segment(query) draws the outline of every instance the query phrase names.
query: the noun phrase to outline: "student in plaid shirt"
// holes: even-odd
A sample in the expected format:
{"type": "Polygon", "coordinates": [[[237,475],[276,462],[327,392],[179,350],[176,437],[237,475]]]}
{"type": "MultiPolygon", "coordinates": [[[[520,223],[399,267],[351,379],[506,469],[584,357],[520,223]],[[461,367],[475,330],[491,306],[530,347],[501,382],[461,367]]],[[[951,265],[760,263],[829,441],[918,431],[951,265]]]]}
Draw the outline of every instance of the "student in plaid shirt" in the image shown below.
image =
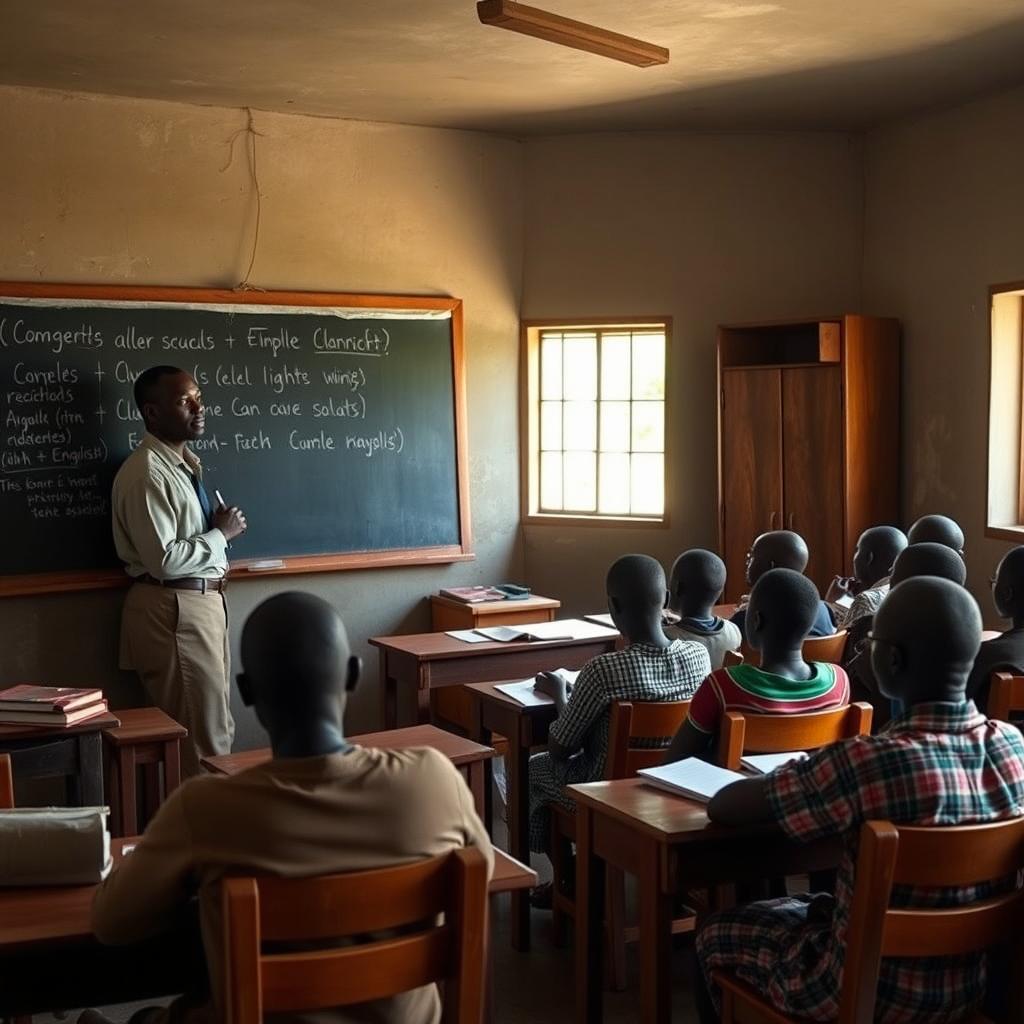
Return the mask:
{"type": "MultiPolygon", "coordinates": [[[[574,802],[563,792],[566,785],[598,780],[604,775],[612,700],[671,701],[688,699],[711,670],[707,648],[694,641],[669,640],[662,629],[662,613],[668,598],[664,570],[656,560],[644,555],[627,555],[617,560],[610,568],[605,582],[611,616],[628,645],[623,649],[596,657],[585,665],[568,695],[564,678],[556,673],[541,673],[535,687],[556,701],[558,716],[549,729],[548,751],[532,756],[529,763],[530,847],[536,853],[550,852],[550,804],[554,802],[575,811],[574,802]]],[[[535,905],[545,906],[548,889],[533,897],[535,905]]]]}
{"type": "MultiPolygon", "coordinates": [[[[845,848],[834,896],[820,895],[771,900],[712,915],[697,937],[697,953],[706,981],[714,969],[731,969],[786,1013],[813,1020],[832,1021],[837,1015],[859,832],[862,822],[878,818],[900,824],[948,826],[1018,817],[1024,809],[1024,739],[1014,727],[985,719],[965,696],[966,679],[980,644],[981,620],[977,605],[966,590],[947,580],[923,576],[895,586],[876,614],[871,643],[874,669],[886,695],[904,701],[908,709],[881,734],[844,741],[764,777],[735,783],[714,797],[707,812],[714,821],[729,824],[774,820],[793,838],[806,841],[830,835],[844,836],[845,848]]],[[[984,957],[882,960],[875,1020],[889,1024],[959,1021],[985,997],[986,967],[984,957]]],[[[941,889],[895,887],[892,898],[894,905],[955,906],[990,896],[996,882],[988,886],[941,889]]],[[[704,991],[701,1020],[718,1019],[704,991]]]]}

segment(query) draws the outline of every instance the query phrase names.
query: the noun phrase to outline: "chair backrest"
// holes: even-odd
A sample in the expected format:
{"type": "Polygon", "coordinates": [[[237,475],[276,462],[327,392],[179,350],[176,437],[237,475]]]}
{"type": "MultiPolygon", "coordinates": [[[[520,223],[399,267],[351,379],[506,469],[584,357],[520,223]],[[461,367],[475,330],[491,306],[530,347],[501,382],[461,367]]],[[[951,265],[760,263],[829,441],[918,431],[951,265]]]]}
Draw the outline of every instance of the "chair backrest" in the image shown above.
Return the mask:
{"type": "Polygon", "coordinates": [[[959,956],[1012,942],[1015,956],[1007,1021],[1024,1020],[1024,889],[1013,888],[1005,894],[963,907],[944,908],[889,908],[892,885],[910,885],[935,888],[1009,879],[1012,885],[1024,863],[1024,817],[990,824],[949,827],[898,827],[889,822],[870,821],[862,825],[841,991],[838,1024],[873,1024],[881,957],[926,957],[959,956]]]}
{"type": "Polygon", "coordinates": [[[643,746],[643,741],[674,736],[689,713],[690,700],[668,702],[636,702],[612,701],[608,750],[604,779],[610,780],[632,777],[639,769],[662,764],[665,754],[664,747],[643,746]]]}
{"type": "Polygon", "coordinates": [[[745,659],[744,654],[740,651],[726,651],[723,657],[723,668],[733,667],[744,663],[745,659]]]}
{"type": "MultiPolygon", "coordinates": [[[[847,639],[847,629],[842,629],[831,635],[819,637],[808,637],[803,641],[802,650],[804,660],[808,662],[820,662],[834,664],[840,664],[843,655],[847,639]]],[[[761,659],[761,652],[753,649],[745,641],[740,648],[745,663],[760,667],[761,659]]]]}
{"type": "Polygon", "coordinates": [[[1013,713],[1024,713],[1024,676],[1017,676],[1004,672],[997,672],[992,675],[986,712],[989,718],[1009,722],[1013,713]]]}
{"type": "Polygon", "coordinates": [[[227,877],[223,883],[226,1018],[229,1024],[261,1024],[264,1014],[345,1006],[390,996],[438,981],[444,981],[444,1021],[466,1024],[480,1024],[483,1015],[487,913],[487,864],[480,850],[471,847],[396,867],[299,879],[268,877],[227,877]],[[295,944],[302,952],[264,952],[263,942],[295,944]],[[339,946],[338,940],[383,933],[395,936],[339,946]]]}
{"type": "Polygon", "coordinates": [[[734,711],[725,711],[719,730],[717,759],[720,766],[739,771],[741,755],[749,753],[780,753],[799,750],[810,751],[840,740],[870,732],[873,709],[867,702],[856,702],[840,708],[800,714],[745,714],[734,711]]]}
{"type": "Polygon", "coordinates": [[[10,757],[8,754],[0,754],[0,809],[14,809],[13,775],[10,757]]]}

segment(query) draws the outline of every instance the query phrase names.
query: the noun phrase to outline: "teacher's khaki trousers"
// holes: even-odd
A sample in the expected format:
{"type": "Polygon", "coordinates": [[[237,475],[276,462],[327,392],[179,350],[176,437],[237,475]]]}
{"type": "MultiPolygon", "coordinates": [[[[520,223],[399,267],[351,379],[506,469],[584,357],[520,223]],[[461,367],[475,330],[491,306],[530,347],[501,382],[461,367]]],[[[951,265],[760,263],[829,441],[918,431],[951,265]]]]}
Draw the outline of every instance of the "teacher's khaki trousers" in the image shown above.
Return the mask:
{"type": "Polygon", "coordinates": [[[189,730],[182,746],[181,765],[183,778],[201,773],[199,758],[229,753],[235,729],[229,706],[229,652],[226,603],[221,593],[177,590],[138,582],[129,589],[123,609],[121,636],[121,668],[136,670],[152,702],[189,730]]]}

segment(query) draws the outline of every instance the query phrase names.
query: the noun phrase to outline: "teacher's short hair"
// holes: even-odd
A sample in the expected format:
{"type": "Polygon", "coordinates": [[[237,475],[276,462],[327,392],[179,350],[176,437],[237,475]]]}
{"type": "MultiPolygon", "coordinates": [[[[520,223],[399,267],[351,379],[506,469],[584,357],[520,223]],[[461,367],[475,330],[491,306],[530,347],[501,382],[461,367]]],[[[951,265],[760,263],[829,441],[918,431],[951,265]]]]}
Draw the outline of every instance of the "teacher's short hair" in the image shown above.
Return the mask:
{"type": "Polygon", "coordinates": [[[136,378],[133,388],[133,394],[136,406],[142,412],[144,403],[153,400],[153,392],[159,381],[165,376],[182,374],[183,370],[177,367],[166,365],[158,365],[145,370],[136,378]]]}

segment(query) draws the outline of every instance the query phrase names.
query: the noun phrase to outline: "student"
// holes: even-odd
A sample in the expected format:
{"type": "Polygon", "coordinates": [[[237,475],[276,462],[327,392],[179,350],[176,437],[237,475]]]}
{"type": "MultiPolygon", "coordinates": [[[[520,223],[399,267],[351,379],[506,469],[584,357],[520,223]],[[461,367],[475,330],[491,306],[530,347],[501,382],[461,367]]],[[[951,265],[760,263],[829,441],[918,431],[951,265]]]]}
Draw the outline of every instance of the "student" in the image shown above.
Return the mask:
{"type": "Polygon", "coordinates": [[[738,650],[742,641],[742,634],[735,624],[714,615],[713,606],[723,592],[726,581],[726,565],[716,553],[702,549],[691,549],[678,556],[671,570],[669,585],[669,610],[679,616],[677,621],[666,624],[665,631],[668,638],[699,642],[708,650],[712,670],[721,669],[726,652],[738,650]]]}
{"type": "MultiPolygon", "coordinates": [[[[846,840],[835,895],[805,895],[761,902],[710,916],[698,935],[695,947],[705,980],[718,969],[733,971],[785,1014],[803,1019],[834,1020],[837,1015],[860,825],[873,818],[908,825],[955,825],[1018,817],[1024,798],[1024,739],[1015,728],[985,719],[965,696],[966,679],[980,643],[981,620],[977,604],[966,590],[948,580],[920,577],[895,586],[876,614],[870,656],[886,696],[904,701],[909,709],[882,734],[841,741],[761,778],[739,781],[718,793],[707,809],[712,821],[735,826],[774,820],[791,839],[806,841],[833,835],[846,840]]],[[[920,959],[882,960],[875,1020],[929,1022],[960,1020],[984,995],[984,958],[971,956],[946,960],[920,959]]],[[[935,891],[902,886],[893,889],[895,903],[935,905],[935,891]]],[[[951,905],[985,898],[978,886],[942,891],[951,905]]],[[[705,989],[701,1020],[715,1020],[705,989]]]]}
{"type": "MultiPolygon", "coordinates": [[[[645,555],[627,555],[617,560],[608,571],[606,583],[609,611],[627,645],[624,649],[597,656],[583,667],[569,695],[564,679],[556,673],[540,673],[535,689],[552,697],[558,713],[549,730],[548,750],[529,758],[529,835],[531,851],[538,853],[550,852],[550,805],[554,802],[574,812],[575,804],[564,792],[565,785],[600,780],[605,773],[611,701],[675,701],[688,699],[711,670],[708,652],[700,643],[667,639],[662,626],[662,613],[668,601],[664,571],[656,560],[645,555]]],[[[530,899],[537,907],[550,907],[550,883],[535,890],[530,899]]]]}
{"type": "Polygon", "coordinates": [[[816,616],[821,599],[813,583],[796,570],[772,569],[762,575],[753,587],[747,612],[747,642],[762,653],[761,667],[745,664],[718,670],[705,679],[692,700],[688,717],[674,737],[665,759],[667,763],[695,756],[710,759],[723,713],[728,710],[767,714],[810,712],[843,706],[849,702],[849,683],[845,671],[837,665],[804,662],[801,647],[816,616]]]}
{"type": "Polygon", "coordinates": [[[1017,546],[1006,554],[999,564],[992,585],[993,601],[999,616],[1012,621],[1012,627],[996,638],[982,643],[967,684],[967,694],[984,710],[987,706],[992,672],[1007,671],[1019,675],[1024,673],[1024,546],[1017,546]]]}
{"type": "MultiPolygon", "coordinates": [[[[875,708],[873,727],[875,732],[889,720],[890,702],[883,697],[873,671],[867,638],[875,620],[872,614],[860,618],[850,626],[842,662],[850,676],[853,699],[869,701],[875,708]]],[[[913,578],[930,576],[944,579],[961,586],[966,583],[966,567],[962,558],[951,548],[942,544],[929,542],[909,545],[896,559],[890,578],[890,586],[894,588],[901,583],[913,578]]]]}
{"type": "Polygon", "coordinates": [[[824,598],[832,609],[837,628],[847,628],[865,615],[873,615],[890,589],[890,573],[897,557],[908,545],[907,537],[901,530],[890,526],[876,526],[865,531],[859,536],[853,557],[854,578],[850,579],[836,577],[824,598]],[[845,594],[854,599],[846,608],[836,603],[845,594]]]}
{"type": "MultiPolygon", "coordinates": [[[[451,762],[433,748],[393,751],[356,747],[345,739],[341,723],[346,700],[357,684],[361,663],[351,656],[342,620],[329,604],[309,594],[285,593],[266,600],[250,616],[241,635],[241,656],[245,671],[238,679],[240,693],[270,735],[273,760],[232,777],[198,777],[175,790],[161,808],[134,851],[98,889],[91,915],[96,936],[104,943],[130,943],[163,930],[179,908],[197,892],[213,991],[212,1005],[194,1008],[208,1020],[223,1018],[220,880],[230,870],[297,877],[389,866],[471,845],[479,847],[493,869],[492,849],[465,782],[451,762]]],[[[439,997],[434,985],[326,1015],[328,1021],[432,1022],[438,1019],[439,997]]],[[[170,1017],[180,1020],[181,1002],[170,1017]]]]}
{"type": "Polygon", "coordinates": [[[942,544],[952,549],[962,558],[964,554],[964,535],[960,526],[952,519],[946,516],[933,514],[920,517],[911,527],[908,533],[908,540],[911,545],[928,542],[942,544]]]}
{"type": "MultiPolygon", "coordinates": [[[[747,556],[746,569],[746,580],[752,587],[764,573],[775,568],[786,568],[802,574],[810,558],[806,543],[800,535],[792,531],[771,531],[756,538],[747,556]]],[[[813,636],[825,636],[834,634],[835,628],[827,605],[819,599],[816,615],[808,635],[813,636]]],[[[731,620],[745,636],[745,621],[747,612],[745,595],[731,620]]]]}

